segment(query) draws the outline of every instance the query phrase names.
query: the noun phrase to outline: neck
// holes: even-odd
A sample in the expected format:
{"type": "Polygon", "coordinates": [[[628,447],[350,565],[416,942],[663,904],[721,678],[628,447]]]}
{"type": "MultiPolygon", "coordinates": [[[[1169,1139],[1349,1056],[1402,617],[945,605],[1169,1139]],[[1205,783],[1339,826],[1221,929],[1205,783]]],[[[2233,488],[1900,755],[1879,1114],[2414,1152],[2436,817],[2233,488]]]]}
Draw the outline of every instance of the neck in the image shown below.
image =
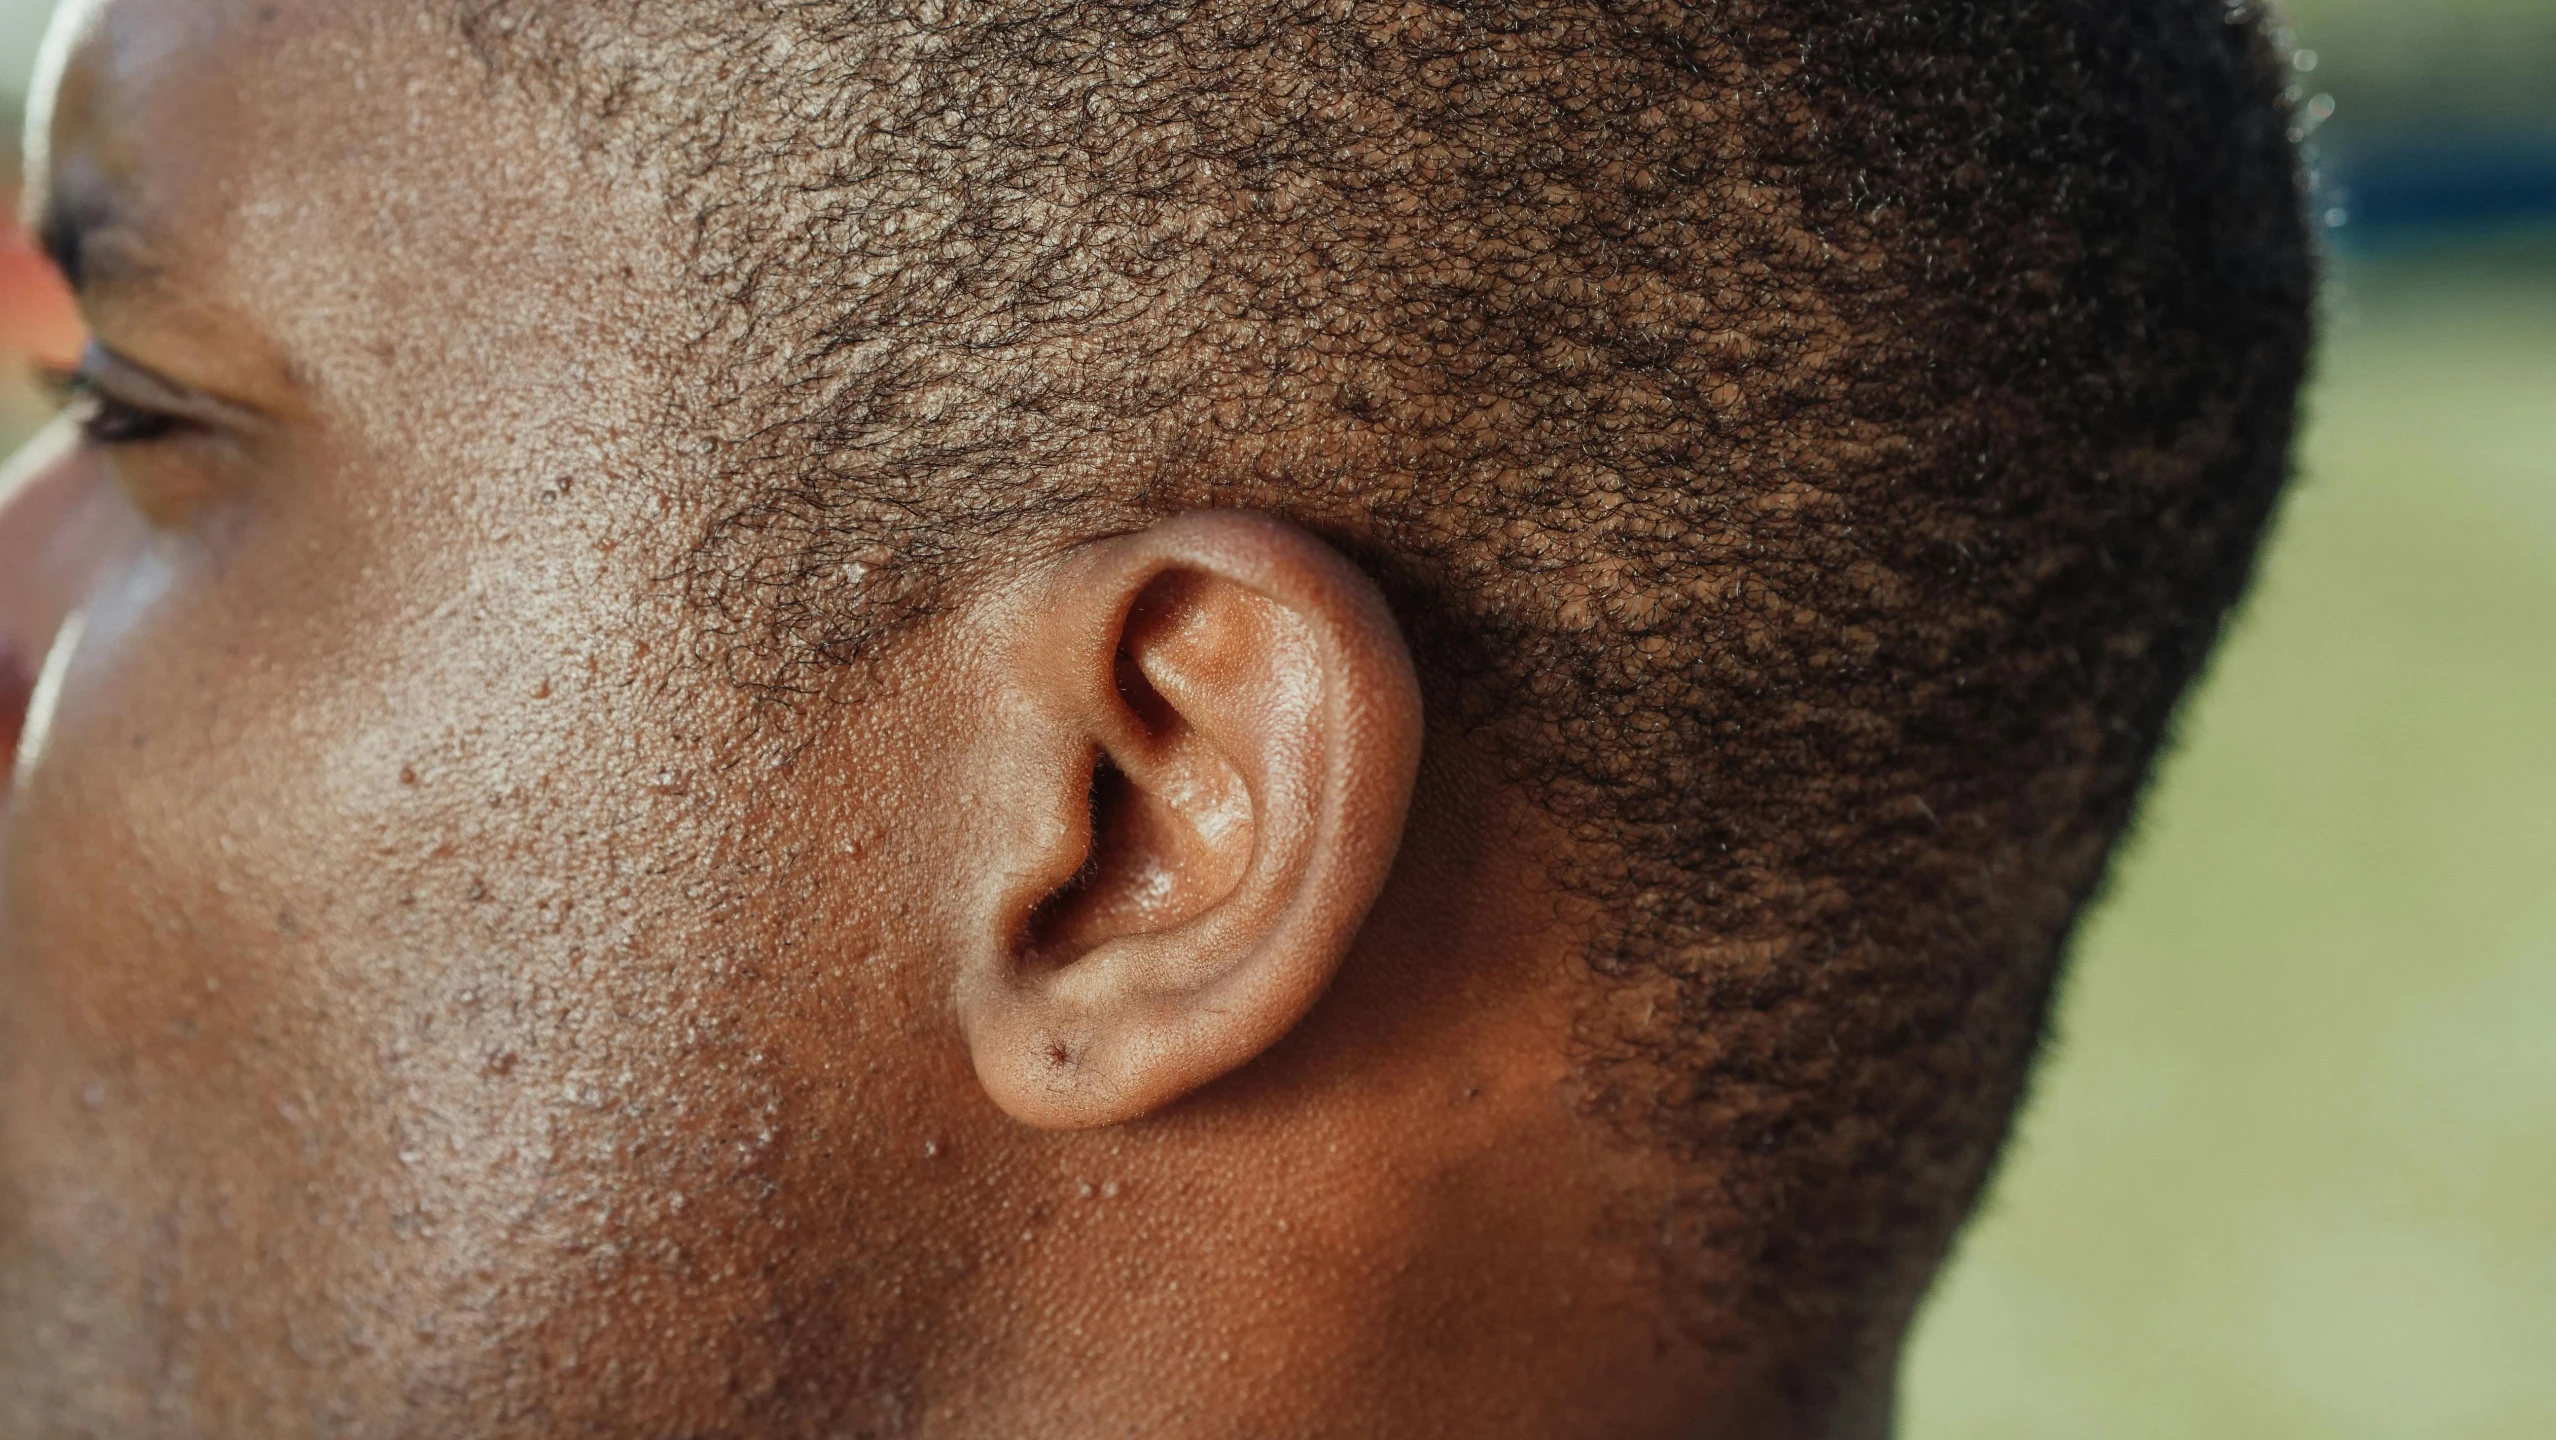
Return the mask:
{"type": "Polygon", "coordinates": [[[936,1437],[1145,1435],[1151,1437],[1459,1437],[1468,1440],[1635,1440],[1714,1436],[1769,1440],[1879,1440],[1891,1431],[1887,1371],[1841,1393],[1794,1358],[1730,1352],[1685,1339],[1597,1253],[1570,1255],[1418,1235],[1372,1250],[1290,1228],[1296,1245],[1229,1235],[1150,1256],[1134,1279],[1029,1286],[975,1334],[1000,1337],[950,1368],[918,1434],[936,1437]]]}
{"type": "Polygon", "coordinates": [[[986,1195],[1074,1197],[1005,1211],[1037,1216],[1039,1228],[997,1227],[949,1327],[919,1433],[935,1436],[1451,1436],[1466,1440],[1740,1436],[1755,1440],[1872,1440],[1889,1432],[1890,1356],[1849,1377],[1774,1333],[1736,1322],[1702,1333],[1660,1253],[1663,1207],[1687,1175],[1582,1114],[1573,1027],[1585,997],[1584,936],[1558,931],[1537,848],[1484,840],[1535,835],[1542,818],[1479,778],[1428,787],[1395,875],[1340,979],[1307,1024],[1259,1063],[1164,1113],[1116,1130],[1036,1135],[997,1126],[980,1143],[1006,1152],[986,1195]]]}

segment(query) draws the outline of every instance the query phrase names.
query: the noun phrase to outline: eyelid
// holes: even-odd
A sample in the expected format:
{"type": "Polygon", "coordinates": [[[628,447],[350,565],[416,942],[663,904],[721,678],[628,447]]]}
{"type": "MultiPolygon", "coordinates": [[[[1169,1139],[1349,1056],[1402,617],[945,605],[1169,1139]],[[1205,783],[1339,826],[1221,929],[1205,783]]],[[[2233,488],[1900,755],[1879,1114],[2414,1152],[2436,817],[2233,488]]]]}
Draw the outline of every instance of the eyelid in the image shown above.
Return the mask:
{"type": "Polygon", "coordinates": [[[253,411],[213,397],[169,379],[93,339],[84,346],[76,366],[60,381],[66,389],[98,395],[115,403],[197,427],[238,431],[256,428],[260,419],[253,411]]]}

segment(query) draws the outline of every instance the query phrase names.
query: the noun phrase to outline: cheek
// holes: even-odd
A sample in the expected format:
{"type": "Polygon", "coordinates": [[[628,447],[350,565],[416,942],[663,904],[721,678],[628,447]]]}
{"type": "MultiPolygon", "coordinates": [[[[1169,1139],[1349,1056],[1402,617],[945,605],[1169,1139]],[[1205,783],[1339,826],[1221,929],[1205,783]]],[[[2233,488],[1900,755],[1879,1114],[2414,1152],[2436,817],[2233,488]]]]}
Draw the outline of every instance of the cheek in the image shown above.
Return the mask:
{"type": "Polygon", "coordinates": [[[10,824],[8,947],[59,991],[67,1018],[90,1050],[167,1064],[168,1038],[213,1027],[236,1042],[200,1064],[307,1068],[355,1046],[369,1065],[389,1033],[453,1002],[491,951],[532,972],[618,941],[649,911],[641,866],[625,872],[627,820],[665,797],[643,777],[691,768],[637,709],[663,693],[636,661],[647,651],[628,578],[596,574],[493,521],[475,531],[453,505],[367,500],[393,488],[384,477],[321,473],[274,484],[265,513],[229,515],[212,533],[160,538],[88,607],[55,704],[30,719],[47,732],[10,824]]]}
{"type": "MultiPolygon", "coordinates": [[[[0,1321],[0,1356],[40,1354],[41,1315],[79,1290],[127,1359],[202,1388],[268,1389],[274,1365],[326,1362],[399,1389],[442,1362],[423,1348],[505,1292],[519,1314],[544,1302],[521,1287],[554,1247],[611,1222],[612,1206],[562,1202],[631,1157],[616,1135],[674,1025],[715,1017],[663,1003],[669,958],[697,953],[705,821],[663,776],[703,765],[632,710],[664,686],[562,650],[554,636],[608,634],[601,620],[558,613],[567,598],[483,586],[477,604],[443,608],[342,586],[331,563],[290,570],[251,544],[222,557],[174,549],[100,597],[61,684],[44,753],[22,778],[0,864],[0,1253],[14,1314],[0,1321]]],[[[0,1393],[25,1379],[0,1360],[0,1393]]]]}
{"type": "Polygon", "coordinates": [[[689,618],[651,598],[650,566],[583,571],[593,550],[443,533],[442,545],[375,540],[325,553],[257,538],[224,555],[163,556],[96,609],[0,855],[0,1175],[17,1198],[0,1218],[0,1357],[41,1353],[33,1338],[76,1291],[98,1322],[80,1360],[248,1397],[312,1383],[381,1408],[425,1385],[459,1395],[539,1382],[552,1362],[650,1357],[672,1342],[707,1365],[748,1330],[819,1371],[868,1324],[865,1274],[910,1295],[964,1271],[922,1205],[887,1198],[928,1183],[924,1140],[951,1143],[972,1088],[939,1013],[933,928],[892,816],[808,793],[825,746],[680,663],[689,618]],[[851,1276],[771,1263],[790,1252],[840,1255],[851,1276]]]}

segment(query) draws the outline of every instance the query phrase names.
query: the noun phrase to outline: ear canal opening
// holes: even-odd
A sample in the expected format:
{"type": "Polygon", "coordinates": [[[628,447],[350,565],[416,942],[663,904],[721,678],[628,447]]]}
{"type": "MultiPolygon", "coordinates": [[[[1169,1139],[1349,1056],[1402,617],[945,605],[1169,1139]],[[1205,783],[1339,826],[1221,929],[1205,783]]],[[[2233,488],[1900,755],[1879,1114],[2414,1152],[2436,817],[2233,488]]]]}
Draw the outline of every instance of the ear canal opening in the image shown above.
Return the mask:
{"type": "Polygon", "coordinates": [[[1022,963],[1030,968],[1054,968],[1072,960],[1075,950],[1065,933],[1072,928],[1071,917],[1082,907],[1099,874],[1105,841],[1114,817],[1124,809],[1127,779],[1106,753],[1094,755],[1085,808],[1085,852],[1076,872],[1036,905],[1025,923],[1020,947],[1022,963]]]}

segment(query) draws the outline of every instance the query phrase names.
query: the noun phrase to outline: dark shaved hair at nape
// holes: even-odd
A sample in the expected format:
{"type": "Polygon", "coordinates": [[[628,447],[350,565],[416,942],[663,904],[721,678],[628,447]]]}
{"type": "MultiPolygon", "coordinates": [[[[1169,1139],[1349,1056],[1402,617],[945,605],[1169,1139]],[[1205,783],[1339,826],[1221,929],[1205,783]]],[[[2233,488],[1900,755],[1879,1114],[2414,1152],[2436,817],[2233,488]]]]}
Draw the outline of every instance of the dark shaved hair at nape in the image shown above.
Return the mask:
{"type": "Polygon", "coordinates": [[[739,683],[812,694],[942,600],[1030,555],[1195,506],[1249,506],[1289,516],[1340,544],[1384,582],[1412,639],[1436,732],[1485,738],[1568,837],[1556,876],[1592,917],[1585,1106],[1700,1178],[1667,1206],[1628,1219],[1691,1298],[1697,1323],[1835,1327],[1909,1299],[1977,1191],[2019,1094],[2065,938],[2123,827],[2173,711],[2241,591],[2284,476],[2310,321],[2313,262],[2281,60],[2261,16],[2219,0],[1730,0],[1726,3],[859,3],[498,0],[461,17],[496,77],[550,92],[662,178],[700,280],[705,364],[694,416],[736,487],[684,576],[739,683]]]}

